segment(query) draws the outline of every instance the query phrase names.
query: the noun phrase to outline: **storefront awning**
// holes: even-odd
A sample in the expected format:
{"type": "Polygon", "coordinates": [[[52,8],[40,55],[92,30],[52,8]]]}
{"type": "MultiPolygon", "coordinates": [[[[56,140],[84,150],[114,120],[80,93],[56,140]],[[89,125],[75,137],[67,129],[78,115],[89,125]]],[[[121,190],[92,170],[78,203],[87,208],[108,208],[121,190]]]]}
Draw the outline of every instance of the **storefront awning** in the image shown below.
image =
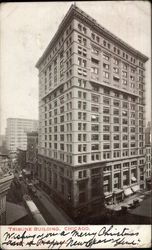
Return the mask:
{"type": "Polygon", "coordinates": [[[131,187],[133,192],[136,192],[140,190],[140,189],[139,185],[134,185],[136,186],[131,187]]]}
{"type": "Polygon", "coordinates": [[[108,192],[105,192],[104,194],[105,198],[107,198],[112,197],[112,193],[108,192]]]}
{"type": "Polygon", "coordinates": [[[132,188],[128,188],[124,190],[125,197],[126,196],[128,196],[132,194],[133,193],[131,189],[132,188]]]}
{"type": "Polygon", "coordinates": [[[114,194],[118,194],[123,192],[123,190],[121,189],[115,189],[114,192],[114,194]]]}
{"type": "Polygon", "coordinates": [[[133,181],[136,181],[136,178],[134,176],[130,179],[133,181]]]}

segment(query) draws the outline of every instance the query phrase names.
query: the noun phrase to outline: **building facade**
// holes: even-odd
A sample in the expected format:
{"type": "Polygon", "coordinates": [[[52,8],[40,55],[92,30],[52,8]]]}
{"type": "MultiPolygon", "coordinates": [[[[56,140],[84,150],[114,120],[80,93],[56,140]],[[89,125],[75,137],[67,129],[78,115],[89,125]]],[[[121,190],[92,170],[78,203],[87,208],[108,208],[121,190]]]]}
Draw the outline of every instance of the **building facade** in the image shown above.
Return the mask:
{"type": "Polygon", "coordinates": [[[0,225],[5,225],[6,223],[6,196],[9,189],[12,181],[14,177],[13,174],[3,174],[2,170],[1,169],[0,167],[0,225]]]}
{"type": "Polygon", "coordinates": [[[149,181],[147,182],[151,181],[151,145],[147,145],[145,146],[146,150],[146,181],[149,181]]]}
{"type": "Polygon", "coordinates": [[[11,154],[11,152],[16,152],[17,150],[17,148],[24,150],[28,149],[27,148],[27,132],[36,131],[38,130],[38,121],[36,120],[27,119],[13,118],[9,118],[7,119],[6,138],[6,142],[7,148],[11,154]]]}
{"type": "Polygon", "coordinates": [[[37,172],[38,172],[37,168],[38,158],[38,132],[29,132],[31,133],[27,133],[27,144],[26,161],[28,169],[31,171],[31,175],[34,179],[34,177],[37,177],[37,172]]]}
{"type": "Polygon", "coordinates": [[[145,129],[145,145],[151,145],[151,122],[148,122],[148,123],[145,129]]]}
{"type": "Polygon", "coordinates": [[[26,150],[20,149],[18,147],[17,152],[17,163],[20,169],[25,169],[27,165],[26,162],[26,150]]]}
{"type": "Polygon", "coordinates": [[[102,205],[106,202],[118,202],[133,192],[145,187],[145,177],[144,173],[145,163],[144,141],[145,79],[145,63],[148,59],[147,57],[124,42],[115,36],[100,25],[92,18],[75,6],[73,4],[61,23],[55,35],[42,56],[39,60],[36,65],[39,71],[39,134],[38,157],[38,169],[39,179],[46,189],[70,208],[74,216],[89,212],[102,210],[102,205]]]}

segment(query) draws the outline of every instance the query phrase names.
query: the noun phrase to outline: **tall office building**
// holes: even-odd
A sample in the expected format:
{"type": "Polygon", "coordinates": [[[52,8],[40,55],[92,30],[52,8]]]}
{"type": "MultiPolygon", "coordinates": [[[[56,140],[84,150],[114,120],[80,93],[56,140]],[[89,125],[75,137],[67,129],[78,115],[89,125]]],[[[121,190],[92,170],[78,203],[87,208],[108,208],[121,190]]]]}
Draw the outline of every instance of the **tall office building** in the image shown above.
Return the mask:
{"type": "Polygon", "coordinates": [[[101,210],[103,202],[118,202],[141,188],[144,188],[145,183],[144,170],[145,159],[144,150],[144,119],[145,101],[144,97],[145,87],[145,63],[148,59],[147,57],[127,44],[104,28],[93,19],[73,4],[61,23],[55,35],[36,65],[39,71],[39,147],[38,145],[39,178],[43,186],[57,197],[65,207],[70,208],[74,216],[92,211],[95,212],[101,210]]]}
{"type": "Polygon", "coordinates": [[[7,149],[11,152],[16,152],[17,150],[17,148],[24,150],[26,150],[27,146],[27,133],[30,132],[34,131],[38,131],[38,121],[36,120],[28,119],[12,118],[8,118],[7,120],[6,137],[6,141],[7,149]]]}

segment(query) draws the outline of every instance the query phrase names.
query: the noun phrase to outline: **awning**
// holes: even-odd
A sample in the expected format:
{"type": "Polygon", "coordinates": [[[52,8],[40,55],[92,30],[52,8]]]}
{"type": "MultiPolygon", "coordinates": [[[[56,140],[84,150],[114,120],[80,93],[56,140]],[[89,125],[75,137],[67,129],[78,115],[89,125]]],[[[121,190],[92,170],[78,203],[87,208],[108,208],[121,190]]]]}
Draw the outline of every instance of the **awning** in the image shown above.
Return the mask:
{"type": "Polygon", "coordinates": [[[120,77],[118,75],[114,75],[114,78],[120,79],[120,77]]]}
{"type": "Polygon", "coordinates": [[[123,190],[121,189],[115,189],[114,192],[114,194],[118,194],[123,192],[123,190]]]}
{"type": "Polygon", "coordinates": [[[136,186],[131,187],[133,192],[136,192],[140,190],[140,189],[139,185],[134,185],[136,186]]]}
{"type": "Polygon", "coordinates": [[[132,188],[128,188],[124,190],[125,197],[126,196],[128,196],[132,194],[133,193],[131,189],[132,188]]]}
{"type": "Polygon", "coordinates": [[[104,194],[106,199],[107,198],[112,197],[112,193],[108,192],[105,192],[104,194]]]}
{"type": "Polygon", "coordinates": [[[134,176],[130,179],[133,181],[136,181],[136,178],[134,176]]]}

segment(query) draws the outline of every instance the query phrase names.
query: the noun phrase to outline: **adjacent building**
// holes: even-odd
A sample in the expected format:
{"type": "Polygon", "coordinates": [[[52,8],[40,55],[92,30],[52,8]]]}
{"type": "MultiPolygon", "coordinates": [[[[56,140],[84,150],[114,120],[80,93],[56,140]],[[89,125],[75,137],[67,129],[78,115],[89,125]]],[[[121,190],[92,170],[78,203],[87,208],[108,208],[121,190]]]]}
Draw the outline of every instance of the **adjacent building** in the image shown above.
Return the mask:
{"type": "Polygon", "coordinates": [[[88,15],[73,4],[61,23],[55,35],[36,65],[39,71],[39,131],[38,154],[38,173],[41,184],[63,204],[76,216],[89,213],[96,213],[102,210],[103,202],[112,202],[116,203],[140,189],[145,188],[145,154],[144,150],[145,102],[145,64],[148,59],[147,57],[120,39],[104,28],[88,15]]]}
{"type": "Polygon", "coordinates": [[[8,118],[7,121],[6,135],[6,139],[7,149],[8,149],[10,153],[16,152],[17,150],[17,148],[24,150],[28,149],[27,148],[27,132],[36,131],[38,130],[38,121],[36,120],[27,119],[13,118],[8,118]]]}
{"type": "Polygon", "coordinates": [[[148,122],[147,127],[145,129],[145,153],[146,163],[145,161],[146,167],[146,186],[148,189],[152,189],[151,177],[152,169],[152,150],[151,135],[151,122],[148,122]]]}
{"type": "Polygon", "coordinates": [[[4,170],[4,172],[6,172],[11,169],[11,162],[7,154],[1,154],[0,152],[0,168],[4,170]]]}
{"type": "Polygon", "coordinates": [[[6,147],[6,139],[5,135],[0,135],[0,153],[3,154],[7,154],[8,152],[8,151],[6,147]]]}
{"type": "Polygon", "coordinates": [[[33,132],[35,131],[27,133],[27,147],[26,158],[27,168],[31,171],[31,175],[33,178],[37,177],[37,172],[38,172],[37,168],[38,154],[38,132],[33,132]]]}
{"type": "Polygon", "coordinates": [[[6,223],[6,196],[9,189],[12,181],[14,177],[13,174],[4,174],[2,169],[0,167],[0,225],[5,225],[6,223]]]}
{"type": "Polygon", "coordinates": [[[25,169],[27,164],[26,163],[26,150],[20,149],[18,147],[17,152],[17,163],[20,169],[25,169]]]}

